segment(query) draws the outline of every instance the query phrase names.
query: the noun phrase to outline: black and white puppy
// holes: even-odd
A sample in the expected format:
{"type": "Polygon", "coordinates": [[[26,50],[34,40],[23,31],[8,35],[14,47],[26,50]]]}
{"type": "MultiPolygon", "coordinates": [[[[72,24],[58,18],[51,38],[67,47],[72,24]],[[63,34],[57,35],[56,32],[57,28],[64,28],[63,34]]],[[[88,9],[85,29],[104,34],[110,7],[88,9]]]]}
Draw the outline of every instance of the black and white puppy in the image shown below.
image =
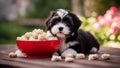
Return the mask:
{"type": "Polygon", "coordinates": [[[60,55],[64,57],[66,54],[70,54],[75,55],[78,53],[90,54],[91,53],[97,53],[99,49],[99,44],[95,38],[88,32],[84,31],[80,29],[79,28],[81,24],[81,22],[78,17],[74,14],[66,10],[62,9],[58,9],[57,11],[53,11],[48,18],[46,22],[47,29],[51,32],[52,35],[57,37],[61,39],[61,44],[57,52],[55,52],[55,55],[60,55]]]}

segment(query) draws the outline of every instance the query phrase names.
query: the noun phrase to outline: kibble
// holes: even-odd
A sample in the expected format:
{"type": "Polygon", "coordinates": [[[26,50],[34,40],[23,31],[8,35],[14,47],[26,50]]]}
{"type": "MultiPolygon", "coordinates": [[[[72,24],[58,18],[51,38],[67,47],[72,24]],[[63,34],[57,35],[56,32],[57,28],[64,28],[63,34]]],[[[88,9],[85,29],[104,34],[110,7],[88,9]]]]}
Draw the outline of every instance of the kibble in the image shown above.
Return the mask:
{"type": "Polygon", "coordinates": [[[13,52],[10,52],[9,55],[10,58],[16,58],[17,56],[18,55],[13,52]]]}
{"type": "Polygon", "coordinates": [[[88,60],[94,60],[98,59],[98,55],[96,54],[91,54],[88,56],[88,60]]]}
{"type": "Polygon", "coordinates": [[[82,53],[80,53],[76,55],[76,59],[84,59],[85,57],[86,56],[82,53]]]}
{"type": "Polygon", "coordinates": [[[35,29],[31,32],[27,32],[23,35],[21,37],[17,37],[17,40],[35,40],[33,41],[37,40],[35,41],[40,40],[57,40],[57,38],[53,36],[52,35],[49,31],[45,32],[43,30],[39,29],[35,29]]]}
{"type": "Polygon", "coordinates": [[[102,54],[101,57],[103,60],[107,60],[110,59],[110,54],[102,54]]]}
{"type": "Polygon", "coordinates": [[[61,56],[52,56],[51,61],[61,61],[62,60],[61,56]]]}
{"type": "Polygon", "coordinates": [[[74,58],[68,57],[66,57],[65,60],[65,62],[73,62],[74,60],[74,58]]]}

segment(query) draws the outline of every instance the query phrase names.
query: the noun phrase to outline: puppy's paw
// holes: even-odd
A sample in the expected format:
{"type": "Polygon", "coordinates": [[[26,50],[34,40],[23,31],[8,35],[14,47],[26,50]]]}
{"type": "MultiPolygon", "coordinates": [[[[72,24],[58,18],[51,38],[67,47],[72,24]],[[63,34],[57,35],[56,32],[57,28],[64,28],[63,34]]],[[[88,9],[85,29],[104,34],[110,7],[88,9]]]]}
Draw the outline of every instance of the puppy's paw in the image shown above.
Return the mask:
{"type": "Polygon", "coordinates": [[[67,55],[71,56],[69,55],[74,56],[78,53],[74,50],[72,49],[68,49],[64,51],[61,56],[64,57],[67,55]]]}

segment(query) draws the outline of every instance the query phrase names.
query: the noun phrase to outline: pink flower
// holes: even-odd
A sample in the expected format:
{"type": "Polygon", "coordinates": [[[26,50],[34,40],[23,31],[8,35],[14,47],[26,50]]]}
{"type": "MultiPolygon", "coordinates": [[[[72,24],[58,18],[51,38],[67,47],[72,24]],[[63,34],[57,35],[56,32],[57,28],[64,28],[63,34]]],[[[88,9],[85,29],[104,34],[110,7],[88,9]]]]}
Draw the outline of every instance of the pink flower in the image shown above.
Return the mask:
{"type": "Polygon", "coordinates": [[[114,17],[113,16],[109,14],[105,14],[104,17],[106,21],[106,25],[109,25],[107,26],[111,25],[111,23],[114,17]]]}
{"type": "Polygon", "coordinates": [[[104,16],[98,16],[97,21],[100,21],[103,17],[104,16]]]}
{"type": "Polygon", "coordinates": [[[99,23],[97,21],[93,26],[94,28],[99,29],[101,27],[99,23]]]}
{"type": "Polygon", "coordinates": [[[118,10],[116,6],[113,6],[109,9],[112,10],[113,12],[117,12],[118,10]]]}
{"type": "Polygon", "coordinates": [[[110,19],[102,18],[97,22],[102,26],[106,26],[104,25],[108,26],[106,25],[110,26],[111,25],[111,21],[113,20],[110,19]]]}
{"type": "Polygon", "coordinates": [[[113,22],[116,22],[116,24],[118,27],[119,29],[120,27],[120,17],[119,16],[115,16],[115,19],[114,17],[113,22]]]}
{"type": "Polygon", "coordinates": [[[118,17],[120,17],[120,13],[118,13],[118,17]]]}
{"type": "Polygon", "coordinates": [[[112,28],[111,30],[110,28],[110,33],[115,34],[117,34],[118,30],[118,28],[112,28]]]}
{"type": "Polygon", "coordinates": [[[116,34],[117,33],[119,29],[116,23],[113,23],[111,26],[110,32],[113,34],[116,34]]]}
{"type": "Polygon", "coordinates": [[[114,15],[109,14],[105,14],[104,17],[108,20],[112,20],[113,17],[114,19],[114,15]]]}
{"type": "Polygon", "coordinates": [[[114,16],[115,14],[116,13],[112,10],[107,10],[105,14],[110,14],[108,15],[114,16]]]}

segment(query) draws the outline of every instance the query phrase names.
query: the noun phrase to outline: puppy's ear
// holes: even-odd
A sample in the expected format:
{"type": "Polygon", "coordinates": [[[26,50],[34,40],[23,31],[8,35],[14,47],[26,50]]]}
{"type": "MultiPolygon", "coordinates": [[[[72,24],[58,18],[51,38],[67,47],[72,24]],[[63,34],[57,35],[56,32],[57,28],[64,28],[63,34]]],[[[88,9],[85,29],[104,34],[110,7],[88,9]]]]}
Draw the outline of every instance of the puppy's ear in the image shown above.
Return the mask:
{"type": "Polygon", "coordinates": [[[48,30],[50,30],[50,19],[55,15],[55,11],[51,11],[49,16],[46,20],[45,22],[48,30]]]}
{"type": "Polygon", "coordinates": [[[76,32],[80,26],[81,24],[81,22],[79,18],[73,13],[69,12],[71,17],[72,17],[72,18],[74,25],[74,32],[76,32]]]}

